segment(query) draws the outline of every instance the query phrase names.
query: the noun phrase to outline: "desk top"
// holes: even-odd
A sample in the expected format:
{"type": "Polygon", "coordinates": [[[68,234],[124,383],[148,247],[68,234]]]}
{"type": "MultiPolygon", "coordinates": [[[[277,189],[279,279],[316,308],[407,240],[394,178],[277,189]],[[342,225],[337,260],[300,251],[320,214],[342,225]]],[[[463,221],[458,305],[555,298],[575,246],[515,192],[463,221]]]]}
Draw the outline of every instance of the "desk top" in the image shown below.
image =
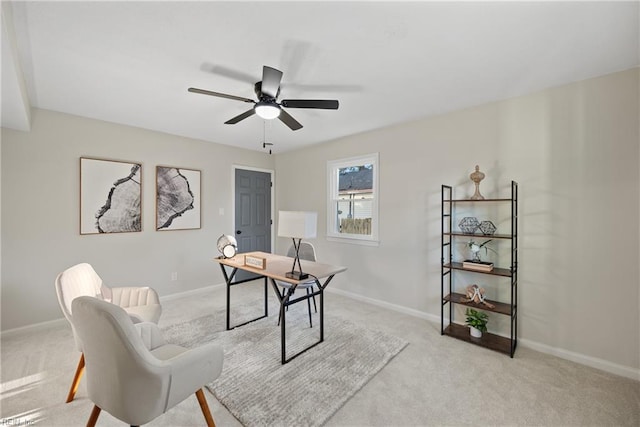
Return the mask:
{"type": "Polygon", "coordinates": [[[277,280],[293,284],[299,284],[309,282],[314,275],[319,279],[337,274],[347,270],[347,267],[330,265],[311,261],[300,260],[303,272],[309,274],[310,278],[302,280],[295,280],[284,275],[291,270],[295,258],[257,251],[237,254],[231,258],[214,258],[215,261],[221,264],[232,267],[237,268],[277,280]],[[250,255],[266,259],[266,269],[260,269],[243,264],[245,255],[250,255]]]}

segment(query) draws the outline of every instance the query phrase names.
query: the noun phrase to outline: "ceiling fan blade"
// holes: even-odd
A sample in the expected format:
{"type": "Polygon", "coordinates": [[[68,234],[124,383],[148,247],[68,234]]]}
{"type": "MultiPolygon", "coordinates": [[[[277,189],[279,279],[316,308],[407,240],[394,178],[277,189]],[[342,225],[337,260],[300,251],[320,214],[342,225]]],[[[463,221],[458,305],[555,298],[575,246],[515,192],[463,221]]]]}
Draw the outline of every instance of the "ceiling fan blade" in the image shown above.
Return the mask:
{"type": "Polygon", "coordinates": [[[187,89],[189,92],[202,94],[207,95],[224,98],[241,101],[246,102],[254,103],[255,101],[250,99],[232,95],[216,92],[191,87],[187,89]]]}
{"type": "Polygon", "coordinates": [[[225,124],[235,124],[242,120],[243,120],[255,114],[255,110],[253,108],[249,110],[225,122],[225,124]]]}
{"type": "Polygon", "coordinates": [[[267,66],[263,66],[263,73],[261,87],[261,92],[266,95],[272,98],[276,98],[278,94],[281,80],[283,73],[277,69],[267,66]]]}
{"type": "Polygon", "coordinates": [[[251,75],[231,68],[220,65],[209,63],[203,63],[200,68],[203,71],[225,77],[238,81],[253,85],[257,80],[255,75],[251,75]]]}
{"type": "Polygon", "coordinates": [[[336,100],[314,100],[294,99],[289,100],[283,100],[281,103],[282,106],[290,108],[300,108],[323,109],[338,109],[340,103],[336,100]]]}
{"type": "Polygon", "coordinates": [[[301,124],[285,111],[282,108],[278,117],[281,121],[287,125],[290,129],[294,131],[302,128],[303,126],[301,124]]]}

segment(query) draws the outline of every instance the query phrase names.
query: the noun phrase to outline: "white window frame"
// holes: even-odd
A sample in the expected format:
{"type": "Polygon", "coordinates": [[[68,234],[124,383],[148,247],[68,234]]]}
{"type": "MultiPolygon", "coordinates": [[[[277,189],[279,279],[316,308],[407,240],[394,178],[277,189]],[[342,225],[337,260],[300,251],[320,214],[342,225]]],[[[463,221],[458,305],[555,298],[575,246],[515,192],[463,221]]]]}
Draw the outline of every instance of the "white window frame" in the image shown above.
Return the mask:
{"type": "Polygon", "coordinates": [[[379,246],[378,230],[379,218],[379,187],[378,183],[379,171],[379,157],[378,153],[370,154],[348,158],[327,161],[327,183],[328,187],[327,196],[327,240],[332,241],[350,243],[371,246],[379,246]],[[338,202],[338,173],[339,169],[351,166],[358,166],[371,163],[373,167],[372,181],[373,191],[371,235],[351,234],[341,233],[337,231],[336,217],[335,213],[337,209],[336,205],[338,202]]]}

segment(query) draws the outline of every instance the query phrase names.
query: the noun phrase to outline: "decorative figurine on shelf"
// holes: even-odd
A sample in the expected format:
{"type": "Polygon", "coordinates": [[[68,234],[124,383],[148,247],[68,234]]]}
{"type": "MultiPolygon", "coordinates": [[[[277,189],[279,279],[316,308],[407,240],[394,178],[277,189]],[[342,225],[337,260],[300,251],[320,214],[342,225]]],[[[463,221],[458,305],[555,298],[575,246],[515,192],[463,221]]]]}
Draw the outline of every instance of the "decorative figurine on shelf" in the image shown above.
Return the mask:
{"type": "Polygon", "coordinates": [[[479,230],[481,231],[483,235],[492,235],[496,232],[496,227],[491,221],[485,220],[486,221],[481,221],[478,227],[479,230]]]}
{"type": "Polygon", "coordinates": [[[477,218],[473,217],[464,217],[458,224],[463,233],[468,234],[474,234],[475,232],[478,228],[480,223],[478,222],[477,218]]]}
{"type": "Polygon", "coordinates": [[[477,164],[475,167],[475,172],[471,173],[470,175],[470,179],[474,182],[475,186],[475,192],[473,196],[472,195],[471,200],[484,200],[484,197],[480,194],[479,189],[479,185],[481,181],[485,178],[485,174],[481,172],[480,173],[479,167],[477,164]]]}
{"type": "Polygon", "coordinates": [[[469,248],[473,255],[472,261],[477,262],[481,262],[481,260],[479,254],[480,250],[483,248],[485,249],[485,253],[488,254],[488,250],[490,250],[495,253],[493,249],[488,246],[486,246],[490,241],[491,243],[491,239],[479,244],[473,240],[470,240],[467,244],[469,248]]]}
{"type": "Polygon", "coordinates": [[[462,298],[462,302],[473,302],[477,304],[483,304],[489,308],[495,308],[495,305],[491,304],[486,301],[485,292],[484,288],[479,287],[475,284],[466,287],[466,298],[462,298]]]}

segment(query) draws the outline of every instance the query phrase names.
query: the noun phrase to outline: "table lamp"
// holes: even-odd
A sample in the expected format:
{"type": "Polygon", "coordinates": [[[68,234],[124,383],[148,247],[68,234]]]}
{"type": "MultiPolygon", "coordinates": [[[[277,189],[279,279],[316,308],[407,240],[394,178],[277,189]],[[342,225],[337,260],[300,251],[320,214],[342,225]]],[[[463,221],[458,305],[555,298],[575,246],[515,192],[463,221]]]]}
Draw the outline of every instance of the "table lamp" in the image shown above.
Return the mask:
{"type": "Polygon", "coordinates": [[[286,277],[297,280],[304,280],[310,276],[302,272],[299,256],[300,243],[303,238],[316,238],[317,216],[317,212],[291,211],[279,211],[278,226],[278,236],[283,237],[292,237],[294,248],[296,253],[291,272],[286,272],[286,277]],[[296,263],[297,263],[299,271],[296,271],[296,263]]]}

